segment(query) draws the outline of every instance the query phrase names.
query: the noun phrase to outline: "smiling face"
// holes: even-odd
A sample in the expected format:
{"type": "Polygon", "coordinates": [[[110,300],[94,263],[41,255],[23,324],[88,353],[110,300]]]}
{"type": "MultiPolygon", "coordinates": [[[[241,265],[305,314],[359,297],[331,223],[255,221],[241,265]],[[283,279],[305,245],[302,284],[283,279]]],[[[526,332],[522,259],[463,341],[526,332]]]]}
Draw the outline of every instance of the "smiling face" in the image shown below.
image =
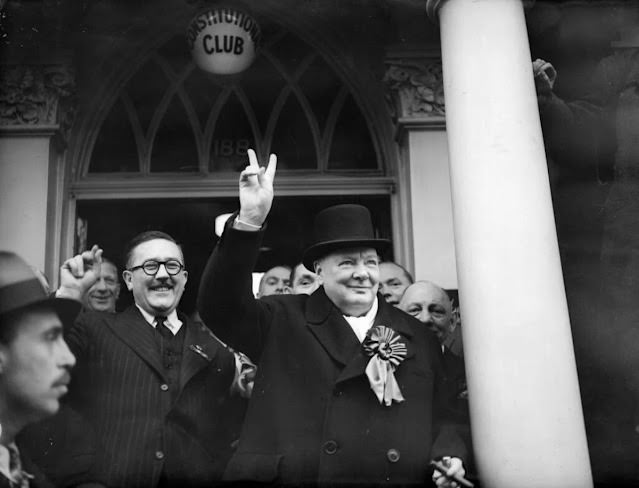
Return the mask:
{"type": "Polygon", "coordinates": [[[432,330],[437,336],[442,343],[452,331],[454,327],[454,322],[452,312],[452,304],[445,290],[434,284],[429,282],[417,282],[407,288],[399,304],[399,308],[413,316],[422,322],[432,330]]]}
{"type": "Polygon", "coordinates": [[[15,331],[11,338],[4,343],[0,343],[0,410],[15,418],[19,416],[16,423],[26,424],[54,414],[59,410],[59,398],[66,393],[70,377],[69,371],[75,363],[75,359],[63,338],[61,321],[53,310],[46,308],[37,308],[19,314],[11,319],[16,321],[11,326],[15,331]]]}
{"type": "Polygon", "coordinates": [[[100,311],[115,312],[116,308],[116,303],[120,290],[120,284],[118,278],[116,265],[108,261],[102,261],[101,268],[100,278],[90,287],[85,296],[84,301],[85,306],[90,309],[96,311],[100,311]]]}
{"type": "Polygon", "coordinates": [[[147,312],[153,315],[167,315],[177,308],[185,287],[188,275],[187,271],[183,269],[173,277],[169,275],[164,265],[160,265],[156,274],[152,276],[147,275],[142,268],[131,270],[131,268],[138,266],[149,260],[163,261],[174,260],[184,263],[183,255],[178,245],[173,242],[163,239],[153,239],[139,244],[132,250],[127,267],[123,274],[124,280],[128,289],[132,291],[135,303],[147,312]]]}
{"type": "Polygon", "coordinates": [[[328,298],[346,315],[353,316],[360,316],[369,311],[374,301],[377,292],[379,280],[379,258],[374,248],[354,248],[334,252],[316,261],[315,268],[328,298]]]}

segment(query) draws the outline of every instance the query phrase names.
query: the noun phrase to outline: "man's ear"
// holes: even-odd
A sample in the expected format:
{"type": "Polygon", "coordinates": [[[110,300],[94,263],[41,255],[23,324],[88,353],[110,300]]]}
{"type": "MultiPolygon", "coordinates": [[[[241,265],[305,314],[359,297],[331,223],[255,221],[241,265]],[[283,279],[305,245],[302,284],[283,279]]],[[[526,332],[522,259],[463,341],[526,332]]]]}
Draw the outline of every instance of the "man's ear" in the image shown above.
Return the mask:
{"type": "Polygon", "coordinates": [[[320,284],[323,284],[322,271],[322,264],[320,260],[316,260],[315,262],[314,260],[313,267],[314,273],[318,275],[318,280],[320,284]]]}
{"type": "Polygon", "coordinates": [[[123,270],[122,275],[123,279],[128,290],[131,291],[132,289],[132,272],[128,270],[123,270]]]}
{"type": "Polygon", "coordinates": [[[450,323],[451,331],[454,330],[461,321],[459,307],[453,307],[452,311],[451,312],[451,316],[450,323]]]}

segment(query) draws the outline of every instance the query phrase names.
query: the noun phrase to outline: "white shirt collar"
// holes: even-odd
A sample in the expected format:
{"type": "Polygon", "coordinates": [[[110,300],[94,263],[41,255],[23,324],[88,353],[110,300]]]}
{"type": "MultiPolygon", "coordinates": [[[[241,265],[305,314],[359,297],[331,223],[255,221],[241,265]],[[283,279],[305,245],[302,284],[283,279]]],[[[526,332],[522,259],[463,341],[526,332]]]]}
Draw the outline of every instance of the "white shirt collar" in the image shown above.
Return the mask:
{"type": "Polygon", "coordinates": [[[376,296],[371,308],[364,316],[358,317],[344,316],[344,317],[351,327],[361,344],[366,336],[366,334],[373,324],[378,310],[378,301],[376,296]]]}
{"type": "MultiPolygon", "coordinates": [[[[0,474],[4,476],[13,483],[19,482],[11,476],[10,469],[10,458],[9,447],[13,448],[17,451],[19,457],[19,451],[15,443],[12,443],[7,446],[0,444],[0,474]]],[[[31,475],[27,475],[23,470],[22,473],[28,477],[31,475]]]]}
{"type": "MultiPolygon", "coordinates": [[[[178,333],[182,325],[182,323],[178,318],[176,310],[174,310],[166,316],[165,324],[171,331],[174,335],[178,333]]],[[[156,316],[149,313],[137,304],[135,304],[143,316],[146,322],[149,323],[154,329],[156,326],[156,316]]]]}
{"type": "Polygon", "coordinates": [[[0,444],[0,474],[12,481],[13,481],[10,474],[9,465],[9,452],[6,446],[0,444]]]}

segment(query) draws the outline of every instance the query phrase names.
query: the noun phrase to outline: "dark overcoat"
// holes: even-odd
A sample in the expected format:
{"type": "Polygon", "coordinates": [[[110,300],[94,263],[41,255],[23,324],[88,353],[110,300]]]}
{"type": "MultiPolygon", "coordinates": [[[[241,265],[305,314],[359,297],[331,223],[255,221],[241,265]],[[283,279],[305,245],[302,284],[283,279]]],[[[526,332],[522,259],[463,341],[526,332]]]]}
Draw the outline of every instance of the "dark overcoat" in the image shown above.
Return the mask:
{"type": "Polygon", "coordinates": [[[370,387],[364,371],[369,359],[345,318],[328,298],[321,287],[312,295],[281,295],[255,300],[251,292],[251,271],[257,258],[262,232],[243,232],[228,226],[205,268],[199,295],[199,310],[204,322],[214,327],[216,335],[258,360],[258,374],[237,451],[231,459],[225,477],[229,479],[269,482],[297,485],[301,483],[338,484],[357,483],[366,486],[374,484],[422,484],[429,479],[428,461],[443,454],[464,457],[465,447],[460,439],[439,422],[436,400],[444,381],[439,344],[434,335],[413,318],[389,305],[380,297],[375,324],[390,327],[400,335],[408,350],[407,357],[394,372],[405,401],[386,406],[380,404],[370,387]]]}
{"type": "Polygon", "coordinates": [[[84,417],[93,429],[95,436],[95,479],[113,487],[156,487],[163,472],[170,486],[209,486],[220,478],[230,454],[233,428],[226,416],[230,389],[235,373],[234,355],[201,324],[179,315],[185,329],[183,350],[178,384],[171,384],[164,370],[155,330],[146,322],[135,305],[118,314],[94,313],[82,314],[67,333],[67,342],[77,359],[67,401],[71,407],[84,417]]]}

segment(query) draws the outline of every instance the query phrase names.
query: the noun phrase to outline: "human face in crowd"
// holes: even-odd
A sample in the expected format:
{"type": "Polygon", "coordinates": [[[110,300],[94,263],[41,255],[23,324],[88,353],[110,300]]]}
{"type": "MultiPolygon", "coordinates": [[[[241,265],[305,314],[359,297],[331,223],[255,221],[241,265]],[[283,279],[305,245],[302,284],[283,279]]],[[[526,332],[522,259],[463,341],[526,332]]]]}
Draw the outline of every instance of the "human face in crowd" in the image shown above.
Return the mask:
{"type": "Polygon", "coordinates": [[[119,295],[120,289],[116,266],[112,263],[108,261],[103,261],[101,265],[101,271],[100,278],[90,287],[85,296],[84,301],[85,306],[90,309],[96,311],[100,311],[115,312],[116,302],[119,295]]]}
{"type": "Polygon", "coordinates": [[[384,262],[379,264],[380,280],[379,291],[388,303],[392,304],[394,306],[398,306],[404,292],[411,283],[403,269],[395,263],[389,262],[384,262]]]}
{"type": "Polygon", "coordinates": [[[294,269],[291,280],[291,290],[293,294],[312,294],[319,286],[319,279],[318,275],[310,271],[300,262],[294,269]]]}
{"type": "Polygon", "coordinates": [[[369,311],[374,301],[377,292],[379,280],[379,259],[376,251],[371,248],[353,248],[334,252],[316,261],[315,268],[328,298],[346,315],[359,316],[369,311]]]}
{"type": "Polygon", "coordinates": [[[291,272],[290,268],[283,266],[275,266],[267,271],[261,279],[259,289],[259,297],[289,293],[290,291],[290,276],[291,272]]]}
{"type": "Polygon", "coordinates": [[[69,349],[63,337],[62,325],[57,314],[49,308],[36,308],[21,313],[12,320],[18,321],[13,324],[15,332],[6,344],[0,342],[0,409],[19,414],[22,423],[29,423],[54,414],[59,410],[59,398],[67,392],[67,386],[70,380],[70,369],[75,365],[75,358],[69,349]]]}
{"type": "Polygon", "coordinates": [[[185,287],[188,276],[187,271],[183,269],[174,276],[169,275],[164,265],[160,265],[156,275],[148,276],[142,268],[132,269],[150,260],[162,262],[170,260],[176,260],[183,264],[184,260],[181,250],[177,244],[167,240],[158,238],[143,242],[136,246],[131,253],[131,257],[127,265],[128,269],[124,271],[123,276],[128,290],[132,291],[135,303],[147,312],[153,315],[167,315],[177,308],[185,287]]]}
{"type": "Polygon", "coordinates": [[[434,284],[429,282],[417,282],[407,288],[399,304],[399,308],[404,311],[415,317],[429,327],[437,336],[442,343],[452,331],[454,327],[454,323],[452,311],[452,304],[445,290],[434,284]]]}

